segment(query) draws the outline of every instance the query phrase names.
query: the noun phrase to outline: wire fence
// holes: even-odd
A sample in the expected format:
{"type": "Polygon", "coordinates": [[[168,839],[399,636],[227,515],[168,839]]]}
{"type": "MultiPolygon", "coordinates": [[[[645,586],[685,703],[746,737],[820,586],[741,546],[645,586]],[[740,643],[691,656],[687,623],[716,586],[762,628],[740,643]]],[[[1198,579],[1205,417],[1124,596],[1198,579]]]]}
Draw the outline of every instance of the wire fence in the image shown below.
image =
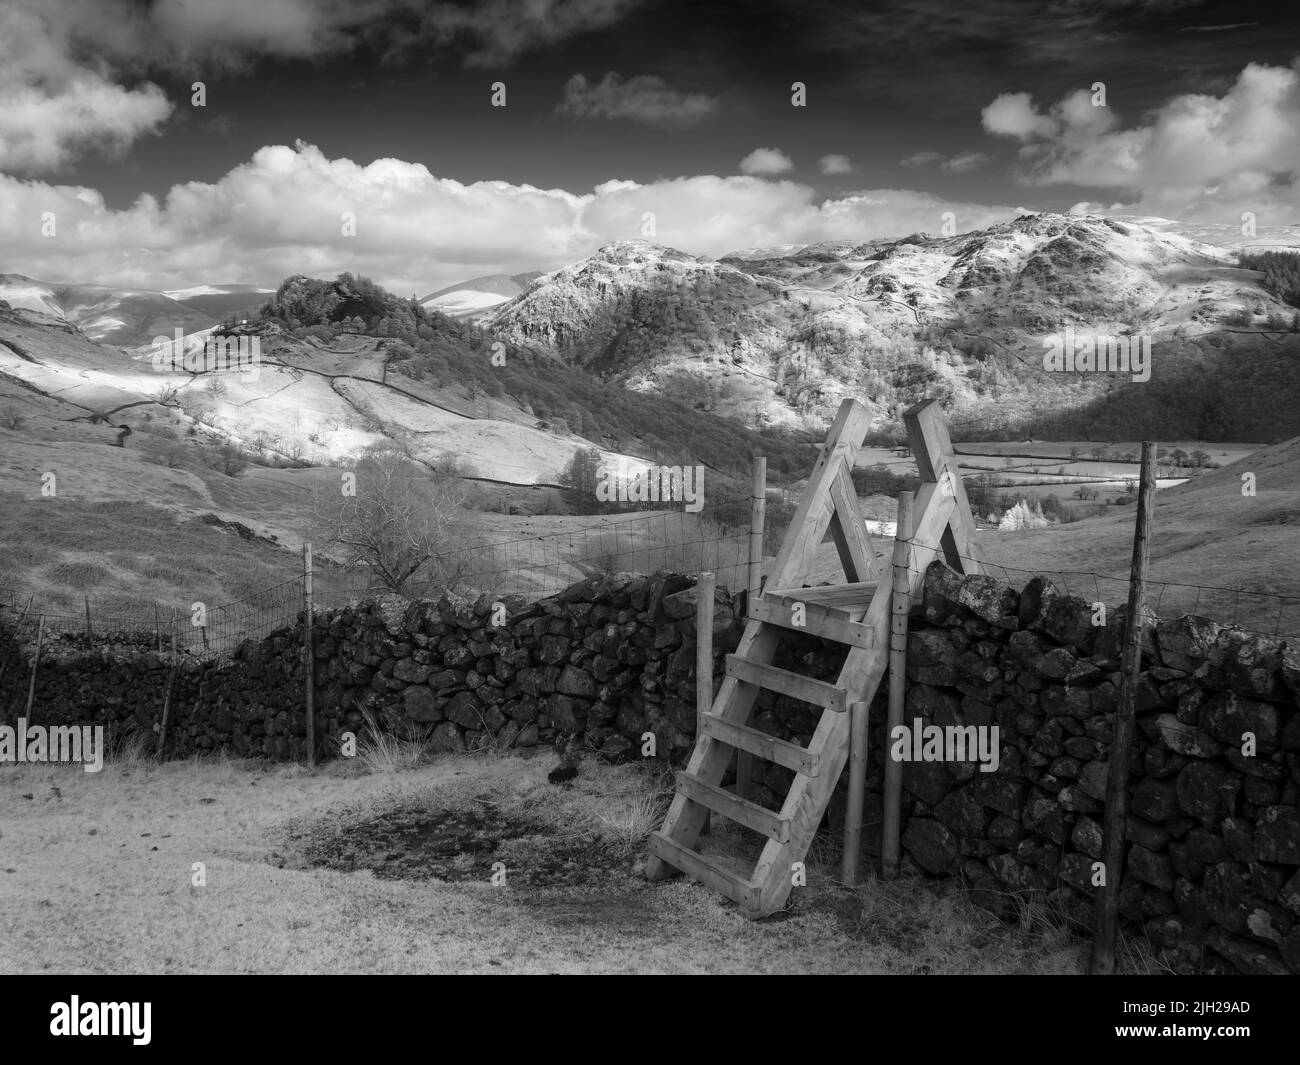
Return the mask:
{"type": "MultiPolygon", "coordinates": [[[[1148,577],[1145,581],[1145,611],[1159,618],[1170,618],[1188,614],[1205,616],[1223,626],[1234,627],[1250,634],[1300,640],[1300,597],[1269,591],[1155,580],[1148,577]]],[[[1126,610],[1131,578],[1081,570],[1025,569],[957,554],[962,560],[982,565],[986,573],[1021,591],[1033,577],[1047,578],[1064,594],[1106,604],[1108,617],[1126,610]]]]}
{"type": "MultiPolygon", "coordinates": [[[[749,559],[749,526],[723,526],[707,514],[673,511],[621,513],[555,520],[569,527],[560,531],[494,539],[478,535],[431,558],[402,590],[408,596],[436,598],[444,592],[514,594],[536,599],[552,595],[585,578],[620,571],[643,573],[713,571],[722,587],[738,590],[746,585],[749,559]]],[[[243,598],[217,603],[194,601],[133,610],[102,610],[88,597],[83,612],[52,609],[31,592],[0,588],[0,624],[21,625],[27,638],[41,626],[46,638],[73,646],[98,647],[113,644],[202,657],[228,656],[245,640],[262,640],[299,622],[305,605],[305,576],[299,574],[243,598]]],[[[313,609],[331,609],[390,588],[364,567],[344,568],[317,554],[313,571],[313,609]]]]}
{"type": "MultiPolygon", "coordinates": [[[[427,576],[402,588],[408,596],[436,598],[446,590],[544,598],[585,578],[615,572],[714,572],[719,585],[736,592],[748,585],[749,525],[725,525],[709,514],[684,511],[637,511],[590,516],[536,519],[539,525],[561,524],[560,530],[492,537],[482,531],[428,561],[427,576]]],[[[305,603],[303,574],[296,575],[239,599],[217,603],[184,602],[134,610],[101,610],[88,598],[82,611],[53,609],[29,591],[0,588],[0,623],[11,629],[21,621],[27,639],[41,626],[46,637],[66,644],[102,647],[107,643],[201,657],[228,656],[245,640],[259,641],[300,622],[305,603]]],[[[1147,609],[1160,618],[1196,613],[1249,633],[1300,639],[1300,597],[1271,591],[1147,579],[1147,609]]],[[[1019,590],[1034,577],[1045,577],[1067,594],[1107,604],[1108,613],[1125,608],[1129,592],[1129,577],[1084,570],[1029,569],[981,560],[987,572],[1019,590]]],[[[313,572],[313,608],[330,609],[388,589],[369,569],[341,567],[318,554],[313,572]]],[[[765,527],[765,553],[772,554],[784,530],[779,522],[765,527]]],[[[892,537],[891,523],[877,523],[876,533],[892,537]]]]}

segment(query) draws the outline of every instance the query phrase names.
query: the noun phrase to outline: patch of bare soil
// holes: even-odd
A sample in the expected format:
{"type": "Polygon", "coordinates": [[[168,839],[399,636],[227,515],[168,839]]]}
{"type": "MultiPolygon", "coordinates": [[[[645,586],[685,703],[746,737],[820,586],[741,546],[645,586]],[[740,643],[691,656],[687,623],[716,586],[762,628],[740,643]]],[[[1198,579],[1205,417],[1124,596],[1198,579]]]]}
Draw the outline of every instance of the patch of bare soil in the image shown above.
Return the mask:
{"type": "Polygon", "coordinates": [[[628,873],[630,864],[593,841],[558,834],[552,826],[514,814],[507,816],[485,802],[470,807],[455,809],[431,809],[422,804],[395,807],[380,814],[345,825],[319,824],[291,832],[286,846],[272,855],[273,864],[293,868],[325,868],[346,872],[367,869],[382,879],[461,881],[490,881],[497,863],[503,863],[510,886],[545,887],[575,887],[607,881],[612,873],[628,873]]]}

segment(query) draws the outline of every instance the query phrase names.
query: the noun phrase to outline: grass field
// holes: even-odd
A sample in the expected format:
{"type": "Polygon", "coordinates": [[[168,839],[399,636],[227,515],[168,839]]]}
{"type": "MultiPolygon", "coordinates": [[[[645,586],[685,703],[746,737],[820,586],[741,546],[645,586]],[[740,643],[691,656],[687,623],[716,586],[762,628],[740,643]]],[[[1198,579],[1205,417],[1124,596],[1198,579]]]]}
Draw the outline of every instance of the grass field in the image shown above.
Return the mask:
{"type": "MultiPolygon", "coordinates": [[[[391,751],[317,769],[216,759],[158,765],[129,754],[110,760],[99,775],[64,766],[6,765],[0,773],[0,971],[8,973],[296,973],[319,972],[422,973],[1073,973],[1081,971],[1086,951],[1050,914],[1026,911],[1019,925],[1002,924],[959,892],[942,895],[920,878],[843,888],[832,842],[814,844],[807,888],[796,889],[789,911],[755,924],[710,890],[683,880],[651,885],[640,874],[645,833],[657,822],[664,797],[656,774],[644,767],[584,763],[571,789],[546,783],[555,755],[478,754],[426,760],[391,751]],[[496,862],[504,863],[505,884],[491,883],[496,862]]],[[[1149,971],[1144,949],[1125,943],[1129,970],[1149,971]]]]}

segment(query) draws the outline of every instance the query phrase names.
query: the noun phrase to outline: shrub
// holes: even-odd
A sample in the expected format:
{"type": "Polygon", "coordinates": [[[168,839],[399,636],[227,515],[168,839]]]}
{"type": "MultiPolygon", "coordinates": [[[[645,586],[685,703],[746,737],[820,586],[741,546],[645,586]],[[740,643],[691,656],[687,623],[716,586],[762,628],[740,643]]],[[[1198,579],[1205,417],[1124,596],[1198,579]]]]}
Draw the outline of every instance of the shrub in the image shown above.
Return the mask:
{"type": "Polygon", "coordinates": [[[228,476],[236,477],[248,467],[250,461],[248,455],[235,444],[227,442],[218,447],[212,461],[213,467],[228,476]]]}

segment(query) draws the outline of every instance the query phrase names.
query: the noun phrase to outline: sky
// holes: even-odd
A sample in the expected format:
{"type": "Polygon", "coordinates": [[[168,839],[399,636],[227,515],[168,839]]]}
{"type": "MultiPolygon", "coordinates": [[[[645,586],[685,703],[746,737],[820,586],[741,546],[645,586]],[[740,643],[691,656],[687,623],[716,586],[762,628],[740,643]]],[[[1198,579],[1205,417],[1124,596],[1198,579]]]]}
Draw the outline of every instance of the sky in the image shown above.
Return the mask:
{"type": "Polygon", "coordinates": [[[360,272],[404,295],[420,295],[477,275],[557,269],[614,240],[646,239],[705,256],[758,246],[938,233],[949,215],[960,233],[1036,211],[1119,214],[1238,226],[1247,211],[1262,228],[1300,222],[1300,8],[1250,0],[881,0],[481,0],[6,0],[0,7],[0,270],[51,281],[162,289],[237,282],[275,286],[285,275],[360,272]]]}

